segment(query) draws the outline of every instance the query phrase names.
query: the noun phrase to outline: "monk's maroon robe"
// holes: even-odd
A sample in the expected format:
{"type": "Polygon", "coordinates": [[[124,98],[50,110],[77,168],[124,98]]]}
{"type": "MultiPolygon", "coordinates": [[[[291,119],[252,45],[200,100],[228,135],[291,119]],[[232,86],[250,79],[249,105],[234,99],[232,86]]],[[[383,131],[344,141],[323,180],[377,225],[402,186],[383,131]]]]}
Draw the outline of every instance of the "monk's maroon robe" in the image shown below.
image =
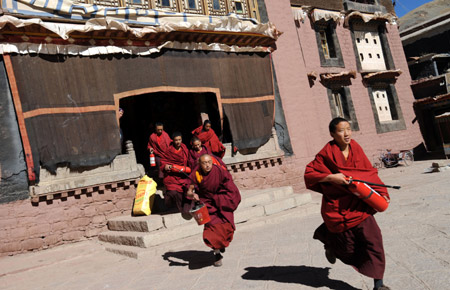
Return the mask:
{"type": "Polygon", "coordinates": [[[171,143],[166,152],[166,156],[161,159],[161,170],[164,171],[164,177],[163,181],[165,186],[166,186],[166,190],[174,190],[180,192],[184,191],[183,187],[186,181],[187,177],[185,174],[177,172],[166,171],[164,168],[166,164],[173,165],[187,166],[188,158],[189,153],[187,148],[183,143],[178,151],[171,143]]]}
{"type": "MultiPolygon", "coordinates": [[[[344,263],[354,266],[359,272],[372,278],[381,279],[384,273],[385,260],[381,234],[373,215],[376,211],[363,201],[350,192],[347,186],[318,182],[330,174],[340,173],[353,178],[375,183],[382,184],[381,180],[360,146],[356,141],[351,140],[347,161],[335,141],[330,141],[316,156],[314,160],[307,165],[304,177],[307,188],[323,194],[321,213],[325,223],[315,231],[314,238],[323,242],[326,248],[331,249],[344,263]]],[[[389,197],[387,189],[379,186],[370,186],[383,196],[389,197]]]]}
{"type": "Polygon", "coordinates": [[[212,153],[209,149],[203,145],[201,146],[202,150],[199,152],[195,151],[197,150],[191,149],[189,151],[189,159],[188,163],[190,168],[193,168],[197,166],[199,157],[205,154],[211,155],[212,153]]]}
{"type": "Polygon", "coordinates": [[[168,149],[172,141],[168,134],[164,131],[160,134],[162,135],[158,137],[156,133],[152,133],[149,138],[148,146],[147,147],[148,149],[153,148],[154,152],[155,155],[161,158],[166,157],[165,153],[168,149]]]}
{"type": "Polygon", "coordinates": [[[198,137],[201,141],[203,145],[204,145],[215,155],[221,158],[225,155],[225,149],[226,149],[219,139],[212,128],[207,131],[203,130],[203,126],[201,126],[192,131],[193,135],[198,137]]]}
{"type": "Polygon", "coordinates": [[[240,192],[232,180],[230,173],[221,166],[214,164],[211,170],[207,175],[203,175],[202,170],[198,167],[191,173],[189,183],[195,185],[196,191],[199,196],[201,202],[207,206],[211,221],[205,225],[204,232],[204,239],[206,244],[211,247],[217,249],[223,248],[227,246],[231,240],[234,230],[236,229],[234,221],[234,212],[237,208],[241,200],[240,192]]]}

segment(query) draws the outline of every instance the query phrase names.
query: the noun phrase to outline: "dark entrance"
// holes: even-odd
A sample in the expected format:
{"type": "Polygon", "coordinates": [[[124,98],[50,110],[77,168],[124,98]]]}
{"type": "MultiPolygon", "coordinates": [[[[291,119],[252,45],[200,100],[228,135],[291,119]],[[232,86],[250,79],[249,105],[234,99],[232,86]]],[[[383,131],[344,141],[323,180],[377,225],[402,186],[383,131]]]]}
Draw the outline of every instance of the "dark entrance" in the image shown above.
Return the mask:
{"type": "Polygon", "coordinates": [[[120,121],[120,125],[124,135],[124,140],[132,140],[136,154],[137,162],[143,165],[148,173],[149,167],[149,153],[147,149],[148,141],[150,134],[154,132],[154,127],[156,122],[162,122],[164,125],[164,130],[171,136],[172,133],[178,131],[182,133],[183,139],[183,143],[190,148],[189,142],[192,136],[191,131],[201,125],[201,113],[207,113],[212,123],[212,127],[220,139],[222,132],[218,107],[216,96],[214,93],[191,93],[169,92],[157,92],[127,97],[120,100],[120,107],[124,110],[124,114],[120,121]]]}

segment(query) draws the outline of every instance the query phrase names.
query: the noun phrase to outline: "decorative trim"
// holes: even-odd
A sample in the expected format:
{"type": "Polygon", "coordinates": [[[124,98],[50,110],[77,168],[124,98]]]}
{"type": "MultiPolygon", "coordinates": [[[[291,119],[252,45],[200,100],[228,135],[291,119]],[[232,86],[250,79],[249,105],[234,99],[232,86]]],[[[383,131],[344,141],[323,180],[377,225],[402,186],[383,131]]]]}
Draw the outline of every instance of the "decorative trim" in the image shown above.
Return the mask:
{"type": "Polygon", "coordinates": [[[233,172],[235,173],[240,171],[242,172],[246,170],[246,169],[251,170],[255,169],[253,168],[259,169],[262,167],[268,168],[269,166],[273,167],[277,165],[282,165],[282,164],[284,160],[284,156],[279,156],[281,157],[277,157],[265,159],[261,159],[248,162],[242,162],[230,164],[227,164],[227,167],[228,171],[233,172]]]}
{"type": "Polygon", "coordinates": [[[140,179],[129,179],[127,180],[116,181],[111,183],[98,184],[86,187],[83,187],[61,191],[49,193],[37,195],[30,191],[31,201],[34,204],[45,201],[50,201],[58,199],[66,199],[72,196],[76,197],[84,194],[89,195],[97,191],[99,194],[103,194],[105,190],[109,190],[113,191],[118,188],[122,188],[126,189],[132,186],[136,187],[140,179]]]}
{"type": "Polygon", "coordinates": [[[251,103],[263,101],[274,101],[274,95],[270,95],[266,96],[257,97],[247,98],[226,98],[222,99],[222,104],[232,104],[247,103],[251,103]]]}
{"type": "Polygon", "coordinates": [[[23,113],[23,116],[25,119],[30,118],[41,115],[52,114],[78,114],[91,112],[108,111],[113,111],[117,108],[113,105],[99,105],[97,106],[74,107],[47,108],[42,108],[33,110],[23,113]]]}
{"type": "Polygon", "coordinates": [[[221,126],[223,129],[223,100],[221,97],[220,89],[211,87],[186,87],[164,86],[155,87],[140,89],[132,90],[114,94],[114,101],[115,105],[116,117],[118,125],[119,125],[119,107],[120,99],[132,96],[160,92],[168,92],[201,93],[211,93],[215,94],[217,100],[219,112],[221,122],[221,126]]]}
{"type": "Polygon", "coordinates": [[[27,167],[28,179],[30,184],[34,184],[36,180],[36,176],[34,170],[34,164],[33,160],[31,147],[25,123],[25,120],[19,93],[15,76],[10,56],[9,54],[5,54],[3,57],[8,77],[14,104],[20,133],[22,138],[22,142],[25,155],[25,159],[27,167]]]}
{"type": "Polygon", "coordinates": [[[384,82],[389,81],[393,83],[397,80],[398,76],[402,75],[402,71],[399,69],[395,70],[390,70],[378,72],[368,73],[362,73],[363,81],[370,83],[378,81],[379,82],[380,81],[384,82]]]}
{"type": "Polygon", "coordinates": [[[321,82],[331,82],[336,81],[340,82],[344,81],[349,82],[351,78],[355,79],[356,77],[356,72],[354,71],[342,71],[344,72],[336,73],[321,73],[320,76],[321,82]]]}

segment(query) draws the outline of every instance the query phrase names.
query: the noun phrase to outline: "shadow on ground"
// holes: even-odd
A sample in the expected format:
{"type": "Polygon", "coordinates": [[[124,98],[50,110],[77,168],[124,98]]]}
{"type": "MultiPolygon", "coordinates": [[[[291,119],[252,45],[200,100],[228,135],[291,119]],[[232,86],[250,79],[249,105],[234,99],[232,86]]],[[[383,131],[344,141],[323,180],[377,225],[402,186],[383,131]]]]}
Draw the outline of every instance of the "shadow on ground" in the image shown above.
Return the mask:
{"type": "Polygon", "coordinates": [[[163,256],[162,254],[163,259],[169,262],[169,266],[187,266],[192,270],[206,267],[214,265],[214,256],[213,252],[209,251],[180,251],[178,252],[166,252],[163,256]]]}
{"type": "Polygon", "coordinates": [[[244,269],[248,272],[241,276],[246,280],[271,280],[283,283],[296,283],[316,288],[323,287],[328,287],[329,289],[344,290],[358,290],[358,289],[342,281],[330,279],[328,276],[330,268],[323,268],[304,266],[270,266],[266,267],[248,267],[244,269]]]}

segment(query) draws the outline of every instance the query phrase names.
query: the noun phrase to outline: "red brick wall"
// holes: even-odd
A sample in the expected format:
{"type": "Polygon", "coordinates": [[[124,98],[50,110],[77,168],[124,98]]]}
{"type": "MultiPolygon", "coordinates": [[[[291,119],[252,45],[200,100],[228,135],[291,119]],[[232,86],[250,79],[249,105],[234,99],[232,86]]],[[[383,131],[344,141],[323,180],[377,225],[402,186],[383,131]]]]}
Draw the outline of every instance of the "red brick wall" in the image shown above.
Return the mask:
{"type": "MultiPolygon", "coordinates": [[[[315,33],[308,18],[296,28],[289,3],[272,0],[265,1],[269,18],[282,33],[277,43],[277,49],[273,54],[274,63],[277,75],[277,79],[287,124],[295,156],[294,158],[298,165],[305,164],[307,159],[311,160],[330,138],[328,131],[328,124],[331,119],[331,115],[326,88],[321,84],[318,78],[310,88],[306,74],[314,72],[318,75],[326,72],[357,71],[355,55],[350,30],[343,26],[343,20],[339,23],[336,29],[344,61],[345,68],[331,67],[321,67],[315,33]]],[[[351,80],[350,90],[358,121],[360,130],[353,134],[354,139],[360,143],[368,155],[369,159],[381,149],[391,148],[395,150],[404,149],[411,149],[422,142],[418,124],[411,124],[415,116],[412,107],[414,99],[410,86],[411,80],[396,25],[387,24],[387,35],[395,67],[403,72],[399,77],[395,85],[407,130],[378,134],[367,89],[363,84],[361,74],[357,73],[357,78],[351,80]]]]}
{"type": "Polygon", "coordinates": [[[303,174],[308,160],[302,160],[296,159],[294,155],[293,157],[286,157],[281,164],[275,163],[275,165],[269,165],[266,167],[262,166],[259,168],[255,167],[249,168],[245,168],[245,170],[232,171],[231,174],[236,185],[242,190],[255,189],[259,188],[261,189],[266,188],[288,186],[292,186],[295,192],[300,192],[305,190],[305,187],[303,179],[303,174]]]}
{"type": "Polygon", "coordinates": [[[122,187],[104,190],[103,193],[95,192],[68,197],[64,200],[56,199],[49,202],[45,201],[34,204],[28,199],[0,205],[0,256],[19,253],[34,250],[38,250],[93,237],[106,230],[106,223],[108,218],[131,213],[135,192],[135,187],[131,186],[126,189],[122,187]]]}

